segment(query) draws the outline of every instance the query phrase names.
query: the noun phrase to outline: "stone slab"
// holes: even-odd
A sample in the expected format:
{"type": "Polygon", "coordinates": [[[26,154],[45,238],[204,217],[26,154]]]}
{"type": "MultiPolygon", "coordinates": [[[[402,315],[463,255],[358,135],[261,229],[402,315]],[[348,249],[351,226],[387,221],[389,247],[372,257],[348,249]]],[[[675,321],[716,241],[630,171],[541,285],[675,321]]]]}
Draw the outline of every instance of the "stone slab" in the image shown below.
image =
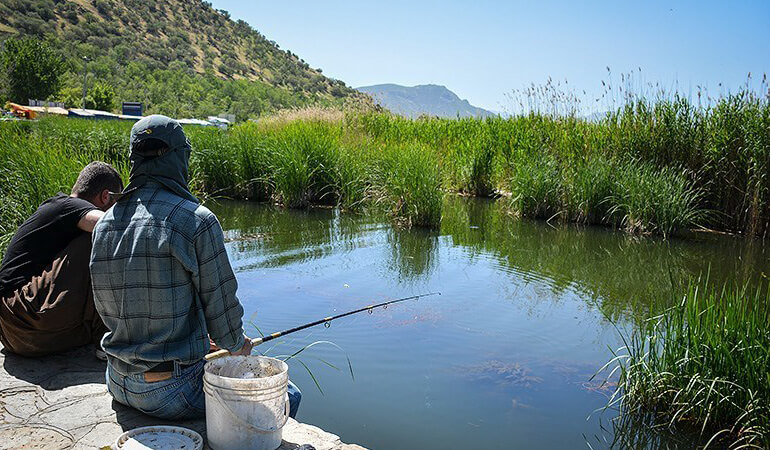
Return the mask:
{"type": "MultiPolygon", "coordinates": [[[[89,449],[109,447],[122,432],[143,426],[163,424],[181,426],[195,430],[205,438],[205,419],[173,423],[153,418],[113,401],[105,386],[105,363],[94,356],[95,347],[85,347],[58,355],[39,358],[26,358],[9,353],[0,347],[0,446],[4,449],[89,449]]],[[[340,438],[317,427],[290,419],[283,430],[283,442],[279,450],[293,450],[304,444],[310,444],[318,450],[366,450],[357,445],[343,443],[340,438]]]]}

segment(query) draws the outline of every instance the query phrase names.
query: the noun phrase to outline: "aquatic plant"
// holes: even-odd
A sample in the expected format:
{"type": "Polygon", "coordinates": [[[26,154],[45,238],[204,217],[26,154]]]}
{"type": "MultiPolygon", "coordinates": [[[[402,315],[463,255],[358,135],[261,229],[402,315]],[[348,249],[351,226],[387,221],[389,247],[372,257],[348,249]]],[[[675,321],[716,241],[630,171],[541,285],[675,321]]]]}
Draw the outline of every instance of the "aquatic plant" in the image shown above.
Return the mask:
{"type": "Polygon", "coordinates": [[[612,193],[607,199],[610,205],[609,212],[621,226],[632,232],[656,232],[665,236],[677,230],[693,227],[705,222],[709,213],[699,207],[703,191],[693,186],[687,171],[678,171],[672,168],[655,169],[648,164],[632,162],[618,165],[615,177],[615,185],[612,193]]]}
{"type": "Polygon", "coordinates": [[[586,224],[602,224],[617,225],[616,218],[610,213],[612,196],[617,187],[616,178],[616,165],[604,156],[597,156],[589,160],[577,160],[565,169],[562,182],[564,190],[562,194],[564,199],[566,215],[570,221],[586,224]]]}
{"type": "Polygon", "coordinates": [[[191,157],[192,170],[200,190],[204,192],[209,196],[215,196],[236,197],[243,193],[245,181],[239,154],[237,148],[229,145],[229,139],[225,132],[217,128],[208,128],[204,129],[195,129],[192,133],[188,132],[190,140],[195,142],[195,150],[191,157]]]}
{"type": "Polygon", "coordinates": [[[510,189],[512,196],[511,205],[514,211],[523,216],[538,218],[549,219],[557,215],[562,211],[561,206],[562,176],[558,163],[554,157],[544,151],[527,155],[521,154],[517,157],[511,171],[510,189]]]}
{"type": "Polygon", "coordinates": [[[338,191],[335,181],[335,170],[340,152],[339,145],[340,125],[299,120],[277,129],[271,129],[269,135],[272,158],[272,180],[278,200],[288,207],[301,208],[314,204],[335,204],[338,197],[338,191]]]}
{"type": "Polygon", "coordinates": [[[391,215],[404,225],[411,226],[437,227],[440,223],[442,203],[441,175],[436,155],[427,148],[417,144],[396,146],[387,146],[382,150],[381,161],[374,176],[377,193],[375,199],[377,203],[384,205],[391,215]]]}
{"type": "Polygon", "coordinates": [[[716,288],[705,281],[692,283],[681,301],[677,305],[646,321],[625,339],[626,344],[607,366],[619,373],[618,388],[610,400],[610,405],[619,409],[621,421],[633,421],[658,431],[682,431],[697,434],[708,446],[716,445],[734,448],[768,448],[770,444],[770,380],[767,375],[770,364],[770,332],[766,326],[770,317],[770,296],[766,286],[751,288],[747,286],[716,288]]]}
{"type": "MultiPolygon", "coordinates": [[[[656,95],[653,100],[624,91],[623,103],[602,117],[589,120],[576,117],[575,109],[533,104],[530,114],[506,118],[448,120],[435,118],[408,119],[384,113],[339,111],[321,108],[294,109],[226,130],[186,127],[193,146],[190,186],[199,198],[222,197],[276,202],[294,209],[326,204],[355,210],[367,205],[384,206],[400,224],[438,227],[443,190],[478,196],[510,194],[510,209],[519,216],[620,227],[630,232],[669,235],[685,229],[703,227],[765,237],[770,230],[770,103],[767,95],[748,90],[697,105],[680,95],[656,95]]],[[[131,123],[47,118],[33,123],[0,123],[0,149],[3,204],[0,249],[18,225],[43,199],[67,187],[77,164],[97,159],[119,165],[124,174],[128,171],[127,138],[131,123]],[[35,186],[21,186],[21,180],[35,180],[35,186]],[[41,154],[40,162],[29,156],[41,154]]],[[[571,101],[569,96],[537,91],[535,97],[552,101],[571,101]]]]}

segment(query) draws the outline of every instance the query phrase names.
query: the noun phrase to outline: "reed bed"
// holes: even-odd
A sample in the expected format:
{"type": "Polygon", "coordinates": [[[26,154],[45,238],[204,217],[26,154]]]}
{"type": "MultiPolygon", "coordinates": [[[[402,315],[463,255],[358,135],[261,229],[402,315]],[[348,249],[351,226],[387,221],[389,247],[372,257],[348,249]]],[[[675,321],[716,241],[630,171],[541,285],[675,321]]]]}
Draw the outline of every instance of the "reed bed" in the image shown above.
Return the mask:
{"type": "MultiPolygon", "coordinates": [[[[598,120],[534,112],[518,117],[452,120],[432,118],[412,120],[384,113],[335,111],[321,108],[286,111],[227,130],[187,127],[193,147],[191,185],[196,195],[277,202],[293,209],[327,204],[352,209],[383,207],[401,224],[438,228],[441,218],[441,197],[446,191],[475,196],[503,196],[512,214],[548,220],[619,227],[634,233],[672,234],[681,230],[702,227],[765,237],[770,229],[770,115],[768,97],[747,91],[720,99],[710,106],[698,107],[678,96],[650,101],[635,98],[598,120]]],[[[116,164],[127,174],[127,123],[48,118],[32,123],[0,123],[0,194],[3,200],[0,244],[41,201],[72,184],[79,165],[94,159],[116,164]]]]}
{"type": "Polygon", "coordinates": [[[770,379],[767,374],[770,363],[770,332],[766,326],[770,317],[770,298],[767,287],[725,287],[717,289],[705,282],[692,284],[678,305],[647,321],[632,332],[620,354],[607,365],[619,373],[618,388],[609,403],[620,410],[618,430],[632,432],[630,436],[621,431],[617,439],[635,442],[633,433],[662,432],[669,435],[684,433],[695,438],[708,448],[770,448],[770,379]]]}
{"type": "Polygon", "coordinates": [[[670,234],[683,229],[702,227],[765,237],[770,230],[770,126],[770,103],[767,92],[744,91],[718,99],[708,106],[696,106],[685,98],[676,94],[651,101],[631,96],[624,105],[597,119],[587,120],[574,116],[535,112],[506,119],[500,118],[451,120],[426,118],[414,120],[378,114],[369,114],[356,118],[355,123],[368,135],[385,142],[418,142],[427,145],[441,156],[444,185],[451,190],[477,195],[511,193],[511,211],[522,216],[621,227],[631,232],[670,234]]]}
{"type": "MultiPolygon", "coordinates": [[[[346,129],[344,121],[333,117],[326,111],[320,114],[304,111],[292,120],[268,120],[258,124],[246,123],[225,131],[211,128],[188,127],[186,131],[194,149],[191,158],[191,189],[199,198],[216,197],[276,202],[290,208],[330,205],[348,209],[381,208],[389,212],[397,223],[407,226],[439,227],[442,192],[437,156],[421,144],[383,144],[346,129]]],[[[36,122],[8,122],[0,124],[0,249],[4,248],[20,223],[33,212],[42,201],[60,191],[68,193],[82,166],[93,160],[101,160],[117,166],[124,178],[128,178],[128,135],[132,124],[55,118],[47,118],[36,122]]]]}

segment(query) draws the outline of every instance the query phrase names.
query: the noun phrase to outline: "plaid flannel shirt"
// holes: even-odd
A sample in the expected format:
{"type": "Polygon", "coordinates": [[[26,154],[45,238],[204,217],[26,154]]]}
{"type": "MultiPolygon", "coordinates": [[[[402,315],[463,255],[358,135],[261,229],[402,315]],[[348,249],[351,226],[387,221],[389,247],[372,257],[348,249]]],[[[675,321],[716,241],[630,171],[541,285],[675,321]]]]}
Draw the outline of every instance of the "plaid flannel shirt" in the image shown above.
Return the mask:
{"type": "Polygon", "coordinates": [[[209,351],[209,335],[219,347],[232,351],[238,351],[244,343],[242,322],[243,310],[236,296],[237,283],[225,250],[223,232],[214,214],[205,207],[184,199],[154,183],[148,183],[111,208],[97,224],[94,230],[90,268],[96,308],[110,331],[103,337],[102,344],[113,369],[126,375],[142,373],[165,361],[177,361],[185,365],[199,360],[209,351]]]}

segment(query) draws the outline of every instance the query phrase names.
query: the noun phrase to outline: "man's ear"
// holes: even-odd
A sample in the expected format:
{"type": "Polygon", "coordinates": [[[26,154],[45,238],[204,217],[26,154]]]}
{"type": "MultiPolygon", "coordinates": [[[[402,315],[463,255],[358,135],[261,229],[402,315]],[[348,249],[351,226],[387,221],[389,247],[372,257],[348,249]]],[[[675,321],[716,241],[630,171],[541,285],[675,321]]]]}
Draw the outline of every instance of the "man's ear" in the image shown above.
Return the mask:
{"type": "Polygon", "coordinates": [[[99,200],[101,204],[97,206],[103,207],[110,204],[110,202],[111,198],[109,189],[106,189],[102,190],[99,196],[99,200]]]}

